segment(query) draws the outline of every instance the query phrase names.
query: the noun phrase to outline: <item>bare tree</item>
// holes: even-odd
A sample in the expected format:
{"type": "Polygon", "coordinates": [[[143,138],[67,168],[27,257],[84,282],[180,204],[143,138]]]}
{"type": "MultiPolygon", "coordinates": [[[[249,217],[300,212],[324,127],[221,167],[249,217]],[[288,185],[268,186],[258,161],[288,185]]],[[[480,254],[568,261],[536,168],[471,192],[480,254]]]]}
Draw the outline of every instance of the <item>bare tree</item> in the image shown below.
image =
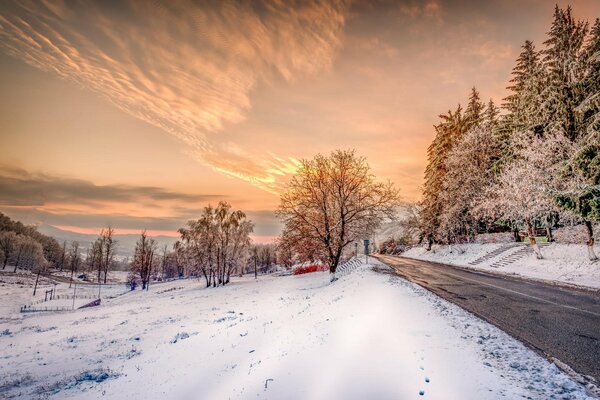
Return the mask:
{"type": "Polygon", "coordinates": [[[114,255],[116,244],[116,242],[113,237],[114,233],[114,229],[111,227],[102,230],[101,235],[102,249],[101,260],[102,268],[104,275],[104,284],[108,283],[107,282],[107,276],[108,272],[112,267],[114,260],[114,255]]]}
{"type": "Polygon", "coordinates": [[[166,243],[163,247],[162,251],[161,270],[161,279],[164,281],[166,278],[166,272],[168,261],[168,247],[166,243]]]}
{"type": "Polygon", "coordinates": [[[71,287],[73,280],[74,273],[78,271],[81,264],[81,256],[79,252],[79,242],[75,241],[71,243],[71,247],[68,254],[68,261],[71,272],[70,279],[69,288],[71,287]]]}
{"type": "Polygon", "coordinates": [[[57,262],[59,270],[62,271],[66,263],[67,252],[66,251],[66,241],[63,241],[63,245],[60,251],[60,255],[57,262]]]}
{"type": "Polygon", "coordinates": [[[365,159],[357,156],[353,150],[346,151],[336,150],[329,156],[318,155],[312,160],[303,160],[296,174],[292,179],[281,198],[278,214],[284,225],[284,240],[289,243],[303,245],[309,244],[318,248],[328,265],[333,281],[336,269],[341,259],[344,248],[359,238],[370,236],[386,217],[393,218],[395,209],[399,204],[398,192],[391,183],[382,183],[376,182],[365,159]]]}
{"type": "Polygon", "coordinates": [[[136,244],[132,265],[133,271],[139,273],[142,281],[142,290],[148,289],[152,268],[152,266],[157,245],[154,239],[148,237],[145,230],[144,230],[136,244]]]}

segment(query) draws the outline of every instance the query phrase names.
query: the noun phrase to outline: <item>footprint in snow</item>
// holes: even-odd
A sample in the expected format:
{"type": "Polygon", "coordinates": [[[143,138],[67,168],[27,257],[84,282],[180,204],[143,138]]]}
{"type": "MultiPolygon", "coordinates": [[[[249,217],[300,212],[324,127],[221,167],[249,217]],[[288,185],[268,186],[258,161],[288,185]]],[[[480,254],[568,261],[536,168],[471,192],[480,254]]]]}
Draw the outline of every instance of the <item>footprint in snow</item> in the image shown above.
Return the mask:
{"type": "Polygon", "coordinates": [[[425,394],[424,390],[420,390],[419,393],[420,396],[423,396],[425,394]]]}

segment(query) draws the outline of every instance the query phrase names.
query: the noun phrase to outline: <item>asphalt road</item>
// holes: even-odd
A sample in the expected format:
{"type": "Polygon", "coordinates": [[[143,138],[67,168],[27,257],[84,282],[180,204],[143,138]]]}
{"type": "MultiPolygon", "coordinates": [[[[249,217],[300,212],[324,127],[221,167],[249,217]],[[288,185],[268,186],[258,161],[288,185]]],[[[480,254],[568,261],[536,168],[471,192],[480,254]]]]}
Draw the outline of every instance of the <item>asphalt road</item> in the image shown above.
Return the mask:
{"type": "Polygon", "coordinates": [[[443,298],[456,304],[505,331],[547,357],[557,359],[564,363],[596,385],[600,384],[600,292],[574,289],[556,286],[528,280],[489,274],[443,264],[399,257],[378,255],[379,260],[394,268],[396,274],[427,289],[443,298]]]}

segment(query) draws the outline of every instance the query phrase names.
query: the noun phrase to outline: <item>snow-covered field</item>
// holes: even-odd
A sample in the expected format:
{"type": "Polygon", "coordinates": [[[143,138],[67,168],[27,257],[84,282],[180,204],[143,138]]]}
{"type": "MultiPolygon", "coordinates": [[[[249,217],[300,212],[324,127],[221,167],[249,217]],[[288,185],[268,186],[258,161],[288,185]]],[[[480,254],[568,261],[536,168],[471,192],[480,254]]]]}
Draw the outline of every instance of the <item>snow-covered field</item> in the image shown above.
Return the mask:
{"type": "MultiPolygon", "coordinates": [[[[418,259],[432,261],[487,271],[494,273],[517,275],[540,280],[593,288],[600,288],[600,261],[592,262],[587,258],[587,248],[583,245],[553,243],[541,248],[544,259],[538,260],[532,251],[521,258],[507,265],[493,265],[504,257],[508,257],[520,249],[520,247],[513,248],[476,265],[468,264],[506,244],[498,243],[496,244],[465,244],[454,246],[451,251],[448,246],[433,246],[432,251],[426,251],[425,247],[419,246],[408,250],[401,256],[418,259]]],[[[595,251],[600,255],[600,248],[596,247],[595,251]]]]}
{"type": "Polygon", "coordinates": [[[184,280],[155,285],[147,292],[138,291],[107,300],[101,307],[59,313],[19,314],[17,310],[3,309],[0,318],[0,398],[111,399],[216,399],[239,398],[302,399],[517,399],[587,399],[584,390],[556,367],[501,331],[417,286],[394,276],[373,271],[373,267],[389,271],[384,265],[374,264],[362,266],[330,285],[328,273],[278,277],[238,278],[227,287],[205,289],[200,281],[184,280]]]}

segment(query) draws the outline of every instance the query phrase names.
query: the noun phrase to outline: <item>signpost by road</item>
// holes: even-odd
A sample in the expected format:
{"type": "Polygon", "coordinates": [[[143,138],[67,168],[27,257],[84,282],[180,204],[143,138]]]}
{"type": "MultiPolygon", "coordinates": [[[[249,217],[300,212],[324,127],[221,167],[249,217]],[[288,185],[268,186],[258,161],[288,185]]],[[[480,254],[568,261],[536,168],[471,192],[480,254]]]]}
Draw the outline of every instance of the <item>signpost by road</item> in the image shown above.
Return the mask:
{"type": "Polygon", "coordinates": [[[366,263],[368,263],[369,245],[370,242],[369,239],[364,239],[364,248],[366,263]]]}

